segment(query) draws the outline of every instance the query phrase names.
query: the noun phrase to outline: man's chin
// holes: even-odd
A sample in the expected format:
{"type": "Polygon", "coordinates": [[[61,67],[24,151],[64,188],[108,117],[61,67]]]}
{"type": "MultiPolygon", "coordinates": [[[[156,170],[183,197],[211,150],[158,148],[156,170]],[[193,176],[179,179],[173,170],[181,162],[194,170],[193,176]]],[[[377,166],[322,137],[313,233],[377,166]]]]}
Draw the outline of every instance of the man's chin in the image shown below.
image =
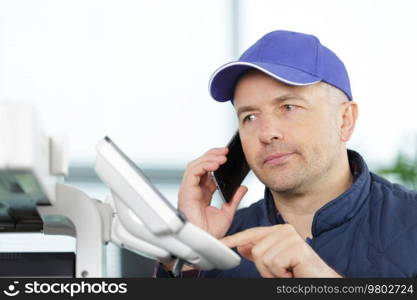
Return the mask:
{"type": "Polygon", "coordinates": [[[270,188],[269,189],[277,193],[285,193],[294,192],[298,190],[300,185],[296,183],[292,182],[282,182],[276,183],[278,182],[273,182],[269,184],[266,185],[270,188]]]}
{"type": "Polygon", "coordinates": [[[298,175],[299,171],[297,173],[298,166],[293,163],[285,163],[287,164],[272,166],[267,166],[263,165],[253,170],[258,179],[267,186],[271,188],[273,187],[282,190],[293,189],[298,185],[299,181],[298,175]]]}
{"type": "Polygon", "coordinates": [[[284,178],[280,177],[279,178],[271,176],[265,176],[261,177],[257,176],[260,181],[269,188],[274,191],[280,191],[284,192],[287,191],[292,190],[298,186],[297,182],[288,177],[284,178]]]}

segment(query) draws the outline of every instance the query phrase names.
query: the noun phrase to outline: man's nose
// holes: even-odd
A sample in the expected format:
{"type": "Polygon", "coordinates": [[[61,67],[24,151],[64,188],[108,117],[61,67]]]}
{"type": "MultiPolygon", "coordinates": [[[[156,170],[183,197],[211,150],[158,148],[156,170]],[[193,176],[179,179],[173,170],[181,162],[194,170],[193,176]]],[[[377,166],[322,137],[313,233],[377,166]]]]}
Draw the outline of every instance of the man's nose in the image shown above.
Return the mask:
{"type": "Polygon", "coordinates": [[[260,141],[265,144],[268,144],[274,141],[283,140],[284,136],[283,132],[283,128],[279,121],[274,118],[268,118],[263,120],[262,125],[259,129],[260,129],[259,136],[260,141]]]}

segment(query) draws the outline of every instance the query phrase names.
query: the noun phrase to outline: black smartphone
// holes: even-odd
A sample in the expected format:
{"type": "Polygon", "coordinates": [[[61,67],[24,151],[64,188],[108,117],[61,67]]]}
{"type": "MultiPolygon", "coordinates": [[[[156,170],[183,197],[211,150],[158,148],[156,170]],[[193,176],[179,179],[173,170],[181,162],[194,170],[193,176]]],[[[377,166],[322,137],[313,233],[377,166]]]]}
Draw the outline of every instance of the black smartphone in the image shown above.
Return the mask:
{"type": "Polygon", "coordinates": [[[245,158],[240,139],[238,130],[230,141],[227,146],[229,150],[226,156],[227,157],[227,161],[219,167],[216,171],[212,172],[213,179],[224,201],[227,202],[231,201],[233,196],[250,170],[249,166],[245,158]]]}

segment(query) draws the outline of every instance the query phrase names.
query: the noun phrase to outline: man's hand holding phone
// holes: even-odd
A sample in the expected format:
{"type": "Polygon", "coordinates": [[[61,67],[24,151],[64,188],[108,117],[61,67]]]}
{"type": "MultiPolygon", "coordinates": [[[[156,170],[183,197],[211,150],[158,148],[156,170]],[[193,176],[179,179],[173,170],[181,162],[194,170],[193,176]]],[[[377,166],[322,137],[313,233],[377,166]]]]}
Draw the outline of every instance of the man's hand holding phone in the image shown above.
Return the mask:
{"type": "Polygon", "coordinates": [[[210,173],[216,170],[227,161],[226,156],[228,152],[228,147],[215,148],[208,151],[204,155],[189,163],[184,173],[183,180],[179,192],[178,203],[178,207],[186,216],[189,221],[199,227],[205,230],[217,238],[223,238],[231,224],[236,210],[240,202],[247,191],[247,187],[243,186],[239,187],[230,202],[222,204],[220,209],[210,205],[213,195],[217,188],[210,173]]]}

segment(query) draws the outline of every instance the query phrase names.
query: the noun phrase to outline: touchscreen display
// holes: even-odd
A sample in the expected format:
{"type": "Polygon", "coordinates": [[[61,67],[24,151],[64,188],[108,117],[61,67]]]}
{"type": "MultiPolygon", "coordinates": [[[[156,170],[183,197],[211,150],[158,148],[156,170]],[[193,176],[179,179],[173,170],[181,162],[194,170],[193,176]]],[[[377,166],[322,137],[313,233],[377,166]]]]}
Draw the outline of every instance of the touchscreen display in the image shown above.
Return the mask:
{"type": "Polygon", "coordinates": [[[170,208],[184,220],[184,216],[182,216],[172,204],[173,203],[169,202],[149,180],[145,175],[141,169],[125,154],[120,149],[110,138],[106,136],[104,139],[107,142],[113,147],[136,172],[143,182],[144,181],[159,197],[159,198],[163,200],[167,205],[170,208]]]}

